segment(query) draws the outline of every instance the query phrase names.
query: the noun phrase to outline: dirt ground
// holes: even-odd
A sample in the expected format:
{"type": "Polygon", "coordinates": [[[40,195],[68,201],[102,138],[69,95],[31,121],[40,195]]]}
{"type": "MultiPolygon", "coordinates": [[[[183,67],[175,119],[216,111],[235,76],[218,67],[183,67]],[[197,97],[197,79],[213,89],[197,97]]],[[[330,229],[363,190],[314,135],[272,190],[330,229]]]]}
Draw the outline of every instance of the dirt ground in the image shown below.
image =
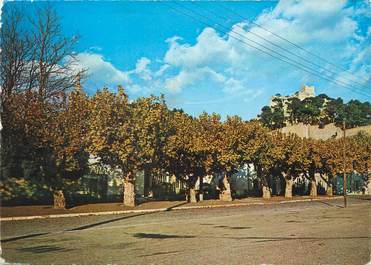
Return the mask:
{"type": "Polygon", "coordinates": [[[293,264],[297,265],[306,264],[337,264],[365,264],[370,260],[371,236],[370,220],[371,214],[370,201],[349,198],[349,207],[343,208],[341,199],[322,201],[258,205],[236,207],[159,212],[153,213],[95,216],[15,221],[1,222],[2,256],[6,261],[33,264],[185,264],[293,264]]]}

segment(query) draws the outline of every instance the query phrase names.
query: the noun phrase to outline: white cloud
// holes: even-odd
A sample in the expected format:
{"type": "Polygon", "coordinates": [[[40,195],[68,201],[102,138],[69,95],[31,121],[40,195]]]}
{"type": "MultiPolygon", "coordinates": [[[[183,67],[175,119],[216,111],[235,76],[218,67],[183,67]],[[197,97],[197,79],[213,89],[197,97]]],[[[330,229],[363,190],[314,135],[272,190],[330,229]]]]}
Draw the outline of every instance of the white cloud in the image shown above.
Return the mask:
{"type": "Polygon", "coordinates": [[[99,86],[104,86],[112,84],[117,84],[115,85],[121,84],[123,85],[131,82],[130,78],[128,73],[118,69],[113,65],[109,62],[105,61],[102,55],[93,53],[88,53],[85,52],[77,54],[76,59],[77,61],[75,67],[79,69],[87,69],[88,78],[90,82],[99,86]]]}
{"type": "Polygon", "coordinates": [[[206,79],[214,83],[220,83],[225,81],[225,77],[221,74],[216,72],[208,67],[204,67],[202,68],[198,68],[190,70],[184,69],[177,75],[173,77],[165,79],[165,87],[171,92],[179,92],[185,87],[194,85],[206,79]]]}
{"type": "Polygon", "coordinates": [[[168,41],[170,45],[169,49],[166,54],[164,59],[165,63],[178,67],[187,68],[201,67],[213,64],[213,63],[218,62],[218,64],[227,63],[232,60],[237,60],[237,55],[233,49],[229,49],[230,47],[227,41],[218,35],[214,29],[210,28],[205,28],[197,38],[197,43],[193,46],[186,44],[179,44],[179,38],[172,38],[171,41],[168,41]]]}
{"type": "Polygon", "coordinates": [[[119,85],[122,85],[132,93],[136,94],[143,92],[143,88],[149,89],[155,87],[160,87],[158,80],[154,80],[154,77],[159,78],[164,74],[169,67],[169,65],[161,65],[157,71],[152,71],[150,68],[151,60],[145,57],[138,59],[136,63],[135,68],[127,71],[120,70],[111,63],[105,60],[103,56],[100,54],[88,52],[78,53],[75,59],[74,67],[77,69],[87,69],[88,80],[88,84],[98,88],[105,86],[112,87],[119,85]]]}
{"type": "MultiPolygon", "coordinates": [[[[181,37],[177,36],[167,39],[168,49],[162,59],[157,58],[152,61],[146,57],[139,58],[134,68],[126,71],[119,70],[109,62],[105,61],[101,55],[92,53],[82,53],[77,56],[82,66],[88,67],[92,80],[108,83],[120,83],[136,94],[142,93],[171,92],[176,102],[175,94],[180,94],[183,90],[190,89],[197,91],[209,87],[213,91],[222,95],[221,99],[198,100],[194,105],[201,105],[207,102],[216,103],[223,99],[241,99],[245,102],[252,101],[259,97],[272,95],[280,90],[284,93],[291,93],[298,89],[300,85],[307,82],[331,89],[330,83],[276,59],[242,43],[236,37],[252,45],[257,46],[251,40],[260,43],[297,61],[301,59],[278,48],[256,36],[256,34],[300,56],[308,58],[313,62],[333,71],[339,71],[328,64],[315,58],[259,27],[250,21],[242,21],[232,26],[229,32],[222,34],[209,27],[204,28],[198,36],[194,44],[187,43],[181,37]]],[[[369,79],[370,73],[370,48],[366,43],[369,36],[362,35],[356,16],[365,15],[365,11],[348,7],[347,1],[304,1],[288,0],[279,2],[273,9],[266,10],[258,16],[254,22],[269,30],[342,67],[346,68],[358,78],[369,79]]],[[[349,73],[345,71],[331,77],[342,82],[349,73]]],[[[332,85],[332,91],[326,91],[332,96],[336,96],[340,86],[332,85]]],[[[308,63],[301,61],[304,65],[308,63]]]]}
{"type": "MultiPolygon", "coordinates": [[[[218,83],[215,89],[219,89],[225,93],[241,95],[253,87],[261,87],[253,90],[257,97],[264,88],[276,89],[283,85],[290,83],[298,83],[294,90],[300,86],[299,82],[316,83],[330,87],[329,83],[325,82],[319,78],[271,57],[241,43],[236,37],[255,46],[250,40],[255,41],[292,59],[299,63],[307,65],[317,71],[319,67],[311,65],[297,57],[278,48],[251,33],[257,34],[275,43],[297,55],[307,58],[314,63],[322,66],[329,77],[339,80],[343,80],[350,77],[348,72],[340,72],[329,64],[304,52],[248,21],[243,21],[234,25],[227,34],[222,35],[212,28],[205,28],[198,36],[194,45],[185,42],[178,36],[168,39],[169,48],[164,57],[164,62],[172,69],[177,69],[177,74],[166,79],[166,88],[173,92],[181,92],[184,88],[197,86],[200,80],[209,81],[213,84],[218,83]],[[338,72],[337,76],[327,72],[330,68],[331,72],[338,72]],[[209,73],[216,73],[219,78],[209,73]]],[[[254,21],[267,29],[342,67],[349,69],[355,76],[362,77],[370,74],[369,61],[366,57],[370,48],[364,46],[367,37],[360,35],[358,21],[354,16],[359,15],[359,11],[347,6],[347,1],[301,1],[290,0],[279,2],[274,9],[265,11],[254,21]]]]}
{"type": "Polygon", "coordinates": [[[142,79],[148,81],[152,79],[152,71],[148,68],[149,64],[150,66],[151,60],[145,57],[143,57],[139,59],[136,64],[136,68],[130,73],[134,73],[136,74],[142,79]]]}

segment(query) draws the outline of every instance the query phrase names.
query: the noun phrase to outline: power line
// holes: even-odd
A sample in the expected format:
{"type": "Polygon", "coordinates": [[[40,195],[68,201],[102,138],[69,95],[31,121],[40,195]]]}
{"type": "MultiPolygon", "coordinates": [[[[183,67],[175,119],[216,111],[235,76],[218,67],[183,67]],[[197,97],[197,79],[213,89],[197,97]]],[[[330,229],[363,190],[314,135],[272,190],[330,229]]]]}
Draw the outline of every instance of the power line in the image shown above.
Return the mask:
{"type": "MultiPolygon", "coordinates": [[[[308,73],[329,81],[344,87],[354,92],[354,93],[358,93],[363,95],[367,97],[371,97],[370,95],[363,93],[363,91],[356,91],[349,87],[343,82],[330,79],[327,77],[321,75],[321,73],[293,60],[290,58],[262,45],[259,43],[252,40],[248,40],[257,44],[258,47],[251,44],[231,34],[232,33],[239,35],[247,39],[246,36],[241,35],[242,34],[237,33],[232,30],[229,36],[246,45],[250,47],[266,54],[272,57],[287,63],[296,67],[308,73]],[[274,53],[280,55],[278,56],[274,55],[266,51],[268,50],[274,53]],[[261,49],[260,46],[264,48],[266,50],[261,49]],[[288,59],[289,60],[282,59],[281,57],[288,59]]],[[[179,9],[173,7],[168,5],[171,9],[178,13],[182,14],[189,17],[198,22],[209,27],[213,27],[212,25],[202,20],[198,19],[191,15],[187,13],[183,12],[183,10],[179,9]]],[[[224,34],[228,33],[229,29],[225,30],[221,30],[224,34]]],[[[217,23],[216,24],[225,29],[226,27],[217,23]]],[[[199,16],[205,18],[203,15],[198,13],[199,16]]],[[[196,14],[198,12],[193,12],[191,9],[191,13],[196,14]]],[[[163,2],[165,5],[169,3],[163,2]]]]}
{"type": "MultiPolygon", "coordinates": [[[[332,62],[320,56],[289,40],[273,32],[257,23],[253,21],[249,22],[258,27],[280,39],[305,52],[317,58],[318,59],[323,61],[344,72],[348,73],[351,77],[356,78],[349,70],[343,67],[339,66],[332,62]]],[[[232,9],[221,3],[220,4],[220,5],[230,12],[244,20],[248,20],[248,19],[232,9]]],[[[365,83],[369,81],[368,80],[362,78],[365,83]]],[[[357,79],[352,81],[354,81],[358,83],[357,79]]]]}
{"type": "MultiPolygon", "coordinates": [[[[259,47],[263,47],[265,49],[286,59],[285,61],[288,60],[292,63],[293,61],[296,65],[294,66],[298,67],[297,65],[301,66],[300,69],[304,69],[301,67],[303,67],[310,70],[313,75],[313,72],[317,73],[317,77],[318,76],[332,82],[338,83],[337,84],[347,88],[354,92],[356,91],[361,94],[365,95],[363,91],[362,90],[358,90],[358,88],[354,87],[354,89],[348,86],[348,84],[340,80],[336,81],[333,80],[327,77],[323,77],[321,72],[306,65],[296,61],[289,57],[271,49],[268,47],[260,43],[250,39],[243,35],[239,33],[232,30],[230,30],[234,33],[258,45],[259,47]]],[[[196,14],[201,17],[208,19],[210,19],[209,18],[198,12],[193,11],[193,10],[183,6],[186,9],[192,13],[196,14]]],[[[226,27],[218,23],[215,23],[228,31],[229,29],[226,27]]],[[[371,94],[366,96],[371,97],[371,94]]]]}
{"type": "MultiPolygon", "coordinates": [[[[323,67],[323,66],[313,62],[311,60],[297,54],[296,54],[288,49],[285,48],[264,37],[263,37],[257,33],[250,31],[245,32],[249,33],[257,37],[286,52],[314,66],[318,67],[324,71],[330,72],[331,73],[335,75],[339,75],[339,73],[335,72],[330,69],[327,69],[323,67]]],[[[347,82],[353,82],[357,83],[361,86],[363,87],[365,85],[357,81],[342,76],[341,78],[342,78],[347,82]]],[[[207,12],[213,15],[222,19],[226,19],[227,17],[220,16],[220,15],[213,11],[204,9],[207,12]]],[[[245,31],[245,29],[241,26],[237,24],[235,26],[245,31]]],[[[357,89],[357,87],[352,85],[348,85],[357,89]]],[[[196,2],[191,2],[192,4],[197,5],[196,2]]]]}

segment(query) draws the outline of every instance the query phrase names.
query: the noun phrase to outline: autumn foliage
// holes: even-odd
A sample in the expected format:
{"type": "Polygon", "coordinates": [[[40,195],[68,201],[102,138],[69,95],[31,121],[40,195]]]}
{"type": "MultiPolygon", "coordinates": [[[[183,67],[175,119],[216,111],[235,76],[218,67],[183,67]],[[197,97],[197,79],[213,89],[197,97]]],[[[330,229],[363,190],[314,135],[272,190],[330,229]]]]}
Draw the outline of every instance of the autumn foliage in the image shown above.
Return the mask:
{"type": "MultiPolygon", "coordinates": [[[[258,121],[245,121],[235,115],[222,120],[218,114],[203,113],[198,117],[193,117],[180,110],[170,110],[162,97],[143,97],[130,101],[124,89],[120,86],[115,93],[105,88],[88,97],[80,88],[64,93],[50,101],[40,100],[37,94],[28,91],[12,95],[3,102],[6,113],[3,117],[5,139],[15,139],[10,135],[17,135],[17,140],[27,147],[30,154],[34,154],[38,164],[42,169],[43,179],[57,196],[56,205],[66,179],[75,179],[82,175],[89,165],[89,156],[94,157],[101,163],[121,172],[123,181],[124,205],[135,206],[135,177],[139,171],[145,171],[150,174],[171,174],[187,184],[187,196],[189,201],[196,202],[195,183],[207,175],[223,175],[219,184],[221,200],[233,200],[230,179],[245,164],[253,165],[261,185],[263,198],[271,198],[271,188],[268,179],[274,177],[285,183],[285,197],[292,198],[292,185],[297,177],[305,177],[312,183],[310,195],[317,196],[315,175],[319,174],[328,184],[328,194],[332,195],[332,179],[338,174],[343,172],[343,140],[331,139],[326,141],[309,139],[302,139],[295,135],[287,135],[267,129],[258,121]]],[[[368,173],[370,166],[371,136],[364,134],[346,138],[346,172],[368,173]]]]}

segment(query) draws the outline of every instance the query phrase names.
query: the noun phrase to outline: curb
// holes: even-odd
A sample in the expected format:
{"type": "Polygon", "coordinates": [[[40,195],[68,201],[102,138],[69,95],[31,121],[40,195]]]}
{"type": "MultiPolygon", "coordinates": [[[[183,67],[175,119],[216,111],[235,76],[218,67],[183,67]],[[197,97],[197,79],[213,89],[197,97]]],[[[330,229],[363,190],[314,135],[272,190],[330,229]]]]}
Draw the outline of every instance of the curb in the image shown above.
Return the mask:
{"type": "MultiPolygon", "coordinates": [[[[76,217],[93,216],[110,215],[114,215],[134,213],[149,213],[170,211],[170,208],[157,208],[155,209],[131,210],[110,211],[100,212],[77,213],[65,214],[56,214],[46,215],[30,216],[8,217],[0,218],[0,222],[5,221],[14,221],[27,220],[40,219],[59,218],[76,217]]],[[[342,198],[341,196],[332,196],[334,197],[318,198],[312,198],[297,200],[291,200],[275,202],[255,202],[245,203],[231,204],[211,205],[189,206],[183,206],[172,208],[171,207],[171,211],[180,210],[202,209],[211,208],[224,208],[245,206],[256,205],[284,204],[289,203],[306,202],[315,201],[330,200],[342,198]]]]}

